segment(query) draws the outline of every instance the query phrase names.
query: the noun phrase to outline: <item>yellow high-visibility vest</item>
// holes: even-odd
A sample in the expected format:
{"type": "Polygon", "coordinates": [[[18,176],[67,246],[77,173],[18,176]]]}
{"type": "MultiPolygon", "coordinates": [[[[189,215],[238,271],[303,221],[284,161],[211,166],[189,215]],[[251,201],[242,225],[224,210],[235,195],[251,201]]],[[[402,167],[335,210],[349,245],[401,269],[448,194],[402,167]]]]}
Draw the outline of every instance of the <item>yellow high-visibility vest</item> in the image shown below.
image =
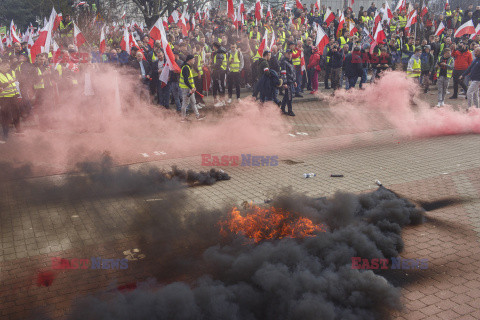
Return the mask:
{"type": "MultiPolygon", "coordinates": [[[[300,57],[294,58],[292,59],[293,65],[296,66],[300,66],[301,62],[301,57],[299,56],[300,57]]],[[[295,55],[299,52],[297,50],[293,50],[293,54],[295,55]]]]}
{"type": "Polygon", "coordinates": [[[188,82],[190,84],[191,88],[193,88],[195,87],[194,82],[194,77],[192,71],[192,70],[188,64],[186,64],[182,67],[182,71],[180,77],[179,87],[185,89],[190,89],[185,83],[184,77],[183,74],[183,69],[186,68],[187,68],[189,73],[188,82]]]}
{"type": "Polygon", "coordinates": [[[416,60],[414,59],[412,67],[412,70],[407,70],[407,76],[410,77],[414,78],[416,77],[420,77],[421,73],[419,72],[414,72],[417,71],[421,71],[421,63],[420,59],[416,60]]]}
{"type": "Polygon", "coordinates": [[[234,51],[236,52],[232,55],[230,55],[229,62],[229,68],[230,72],[234,72],[236,73],[240,71],[240,62],[239,55],[238,51],[234,51]]]}
{"type": "Polygon", "coordinates": [[[16,80],[13,71],[12,74],[6,73],[0,73],[0,83],[6,84],[9,83],[7,86],[2,89],[0,89],[0,98],[16,97],[14,96],[18,95],[18,93],[15,81],[16,80]]]}

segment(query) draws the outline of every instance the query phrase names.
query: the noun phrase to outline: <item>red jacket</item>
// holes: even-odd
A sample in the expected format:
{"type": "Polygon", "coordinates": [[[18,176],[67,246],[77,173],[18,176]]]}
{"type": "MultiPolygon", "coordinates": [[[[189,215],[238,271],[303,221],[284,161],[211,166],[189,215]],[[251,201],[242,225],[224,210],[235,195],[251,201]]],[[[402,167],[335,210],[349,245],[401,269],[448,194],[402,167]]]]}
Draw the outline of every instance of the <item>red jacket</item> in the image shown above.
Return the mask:
{"type": "Polygon", "coordinates": [[[451,55],[455,58],[454,63],[454,70],[465,70],[469,67],[473,60],[471,52],[467,50],[464,52],[460,52],[459,50],[455,50],[451,55]]]}
{"type": "Polygon", "coordinates": [[[321,57],[320,53],[319,52],[315,52],[310,58],[309,63],[307,67],[307,69],[314,69],[318,71],[321,71],[320,65],[319,65],[321,57]]]}

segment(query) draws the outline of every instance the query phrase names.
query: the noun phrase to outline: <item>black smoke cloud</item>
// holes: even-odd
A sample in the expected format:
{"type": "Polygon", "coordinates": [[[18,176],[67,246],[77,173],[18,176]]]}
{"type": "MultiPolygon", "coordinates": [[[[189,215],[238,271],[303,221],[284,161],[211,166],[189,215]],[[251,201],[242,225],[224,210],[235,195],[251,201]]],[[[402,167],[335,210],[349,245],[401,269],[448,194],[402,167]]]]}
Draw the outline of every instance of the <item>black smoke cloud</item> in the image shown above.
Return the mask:
{"type": "MultiPolygon", "coordinates": [[[[275,198],[271,205],[299,213],[317,223],[328,224],[327,231],[304,239],[285,239],[246,244],[242,236],[233,236],[224,243],[218,240],[218,225],[214,223],[212,212],[197,212],[185,220],[182,231],[203,238],[202,232],[212,234],[202,239],[210,244],[197,259],[192,258],[182,271],[196,275],[194,281],[166,283],[165,279],[157,276],[157,282],[140,283],[137,289],[131,292],[101,293],[78,300],[68,318],[73,319],[245,319],[386,319],[391,310],[400,308],[400,291],[380,275],[370,270],[351,269],[351,257],[376,258],[389,258],[398,256],[404,246],[401,236],[402,227],[423,222],[423,212],[408,201],[381,186],[377,191],[359,196],[346,193],[338,193],[329,199],[315,199],[286,190],[275,198]],[[202,230],[209,225],[208,231],[202,230]]],[[[167,230],[170,222],[178,226],[179,219],[158,219],[149,222],[150,230],[167,230]]],[[[169,238],[161,236],[161,232],[150,232],[148,236],[149,246],[153,247],[169,238]]],[[[152,216],[163,214],[170,204],[164,204],[159,207],[152,207],[152,216]]],[[[214,216],[218,221],[225,216],[214,216]]]]}

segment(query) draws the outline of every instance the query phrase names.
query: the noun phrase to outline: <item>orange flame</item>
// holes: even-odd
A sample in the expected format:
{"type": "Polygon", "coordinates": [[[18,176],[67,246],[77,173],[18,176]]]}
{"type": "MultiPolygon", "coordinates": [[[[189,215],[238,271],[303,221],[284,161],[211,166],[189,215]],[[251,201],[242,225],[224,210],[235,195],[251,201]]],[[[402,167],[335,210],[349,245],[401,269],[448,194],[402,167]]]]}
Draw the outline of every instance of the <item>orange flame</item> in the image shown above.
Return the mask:
{"type": "Polygon", "coordinates": [[[221,229],[221,233],[226,235],[228,231],[235,233],[243,233],[246,237],[254,239],[257,243],[262,240],[273,239],[281,239],[286,237],[297,238],[303,238],[308,236],[312,236],[317,232],[325,232],[324,226],[315,224],[307,218],[291,213],[280,208],[271,207],[269,208],[263,208],[256,206],[252,206],[245,216],[241,215],[238,209],[235,206],[230,213],[230,218],[226,221],[220,222],[221,229]]]}

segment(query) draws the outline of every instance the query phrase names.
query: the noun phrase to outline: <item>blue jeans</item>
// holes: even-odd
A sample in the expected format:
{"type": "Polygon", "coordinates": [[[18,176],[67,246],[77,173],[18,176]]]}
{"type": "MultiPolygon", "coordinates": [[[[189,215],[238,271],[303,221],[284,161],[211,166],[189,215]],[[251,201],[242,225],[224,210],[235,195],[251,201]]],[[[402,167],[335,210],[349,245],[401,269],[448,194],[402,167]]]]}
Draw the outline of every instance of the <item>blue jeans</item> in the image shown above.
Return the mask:
{"type": "Polygon", "coordinates": [[[168,94],[167,103],[169,103],[170,97],[172,94],[173,96],[177,111],[181,111],[181,107],[182,105],[180,101],[180,91],[179,82],[169,82],[167,86],[168,86],[168,94]]]}
{"type": "Polygon", "coordinates": [[[362,69],[363,71],[360,84],[359,87],[362,88],[362,84],[367,82],[368,76],[368,68],[364,68],[362,69]]]}

